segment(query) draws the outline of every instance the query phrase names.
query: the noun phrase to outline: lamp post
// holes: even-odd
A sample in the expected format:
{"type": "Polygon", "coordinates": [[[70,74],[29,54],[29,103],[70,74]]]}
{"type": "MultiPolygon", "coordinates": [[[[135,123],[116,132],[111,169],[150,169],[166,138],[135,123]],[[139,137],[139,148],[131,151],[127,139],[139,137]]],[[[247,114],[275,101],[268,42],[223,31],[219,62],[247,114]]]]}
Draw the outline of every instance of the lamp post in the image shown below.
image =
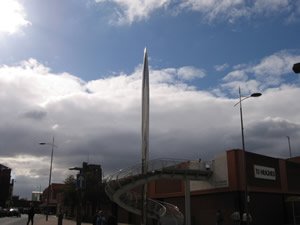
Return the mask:
{"type": "Polygon", "coordinates": [[[54,147],[58,147],[54,144],[54,138],[53,136],[52,143],[41,142],[38,144],[43,145],[50,145],[52,147],[51,154],[50,166],[49,179],[48,188],[47,197],[46,208],[47,206],[46,215],[46,221],[48,221],[49,207],[50,194],[50,190],[48,189],[50,189],[51,181],[52,172],[53,156],[54,147]]]}
{"type": "MultiPolygon", "coordinates": [[[[247,225],[249,224],[249,219],[248,198],[248,189],[247,178],[246,159],[245,146],[244,129],[243,120],[242,101],[243,101],[249,98],[254,97],[258,97],[262,95],[261,93],[253,93],[250,95],[242,98],[241,94],[241,90],[239,86],[239,100],[234,106],[238,105],[239,103],[240,107],[240,111],[241,129],[242,141],[243,159],[244,172],[245,186],[245,197],[244,195],[245,207],[246,219],[247,225]]],[[[243,219],[243,214],[242,217],[243,219]]]]}

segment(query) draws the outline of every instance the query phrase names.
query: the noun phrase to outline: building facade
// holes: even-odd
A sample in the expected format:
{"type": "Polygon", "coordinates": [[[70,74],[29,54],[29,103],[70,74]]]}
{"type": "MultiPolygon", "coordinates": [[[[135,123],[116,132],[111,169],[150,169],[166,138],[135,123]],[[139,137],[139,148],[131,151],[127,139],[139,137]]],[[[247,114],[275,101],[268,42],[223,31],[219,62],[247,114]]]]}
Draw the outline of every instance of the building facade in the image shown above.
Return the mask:
{"type": "MultiPolygon", "coordinates": [[[[245,202],[248,198],[248,210],[252,218],[252,225],[270,224],[274,225],[291,224],[300,224],[300,157],[288,159],[280,159],[253,153],[245,152],[246,165],[244,163],[242,150],[230,150],[212,160],[212,167],[213,175],[209,181],[190,181],[191,201],[191,223],[195,225],[201,224],[212,225],[216,224],[216,211],[221,210],[224,220],[224,225],[233,224],[232,213],[236,211],[241,213],[245,211],[245,202]],[[248,197],[247,199],[244,191],[248,190],[248,197]]],[[[171,203],[178,206],[183,213],[185,208],[184,182],[180,180],[159,180],[149,184],[149,194],[151,198],[157,199],[171,203]]]]}
{"type": "Polygon", "coordinates": [[[31,201],[36,202],[40,202],[41,201],[41,197],[43,193],[44,192],[38,191],[32,191],[31,201]]]}
{"type": "Polygon", "coordinates": [[[107,206],[108,199],[104,191],[104,187],[102,183],[102,170],[101,165],[90,164],[83,162],[81,167],[74,167],[70,169],[78,171],[76,178],[73,176],[71,176],[65,180],[67,181],[64,185],[64,191],[58,194],[56,200],[56,212],[58,213],[60,209],[65,213],[66,217],[71,218],[78,218],[78,214],[82,216],[80,220],[87,222],[92,222],[95,215],[98,210],[106,208],[107,206]]]}
{"type": "Polygon", "coordinates": [[[61,192],[62,193],[63,193],[65,185],[60,183],[52,183],[51,185],[46,188],[43,192],[41,196],[42,205],[41,206],[42,209],[41,210],[45,212],[46,209],[47,211],[47,207],[48,195],[49,195],[48,213],[51,215],[52,214],[57,214],[58,206],[61,192]]]}
{"type": "Polygon", "coordinates": [[[1,164],[0,165],[0,205],[1,207],[5,207],[10,204],[12,195],[13,185],[13,181],[11,184],[11,169],[1,164]]]}

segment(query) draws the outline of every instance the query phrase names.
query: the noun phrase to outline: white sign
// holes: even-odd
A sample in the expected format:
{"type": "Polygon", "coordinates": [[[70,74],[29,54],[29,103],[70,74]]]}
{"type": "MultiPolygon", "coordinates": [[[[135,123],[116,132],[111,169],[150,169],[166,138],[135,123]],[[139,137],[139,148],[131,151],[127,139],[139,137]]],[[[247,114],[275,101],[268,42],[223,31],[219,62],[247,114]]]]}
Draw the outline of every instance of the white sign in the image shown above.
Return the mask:
{"type": "Polygon", "coordinates": [[[276,173],[275,168],[267,167],[256,165],[254,165],[254,174],[255,178],[265,179],[270,180],[276,180],[276,173]]]}

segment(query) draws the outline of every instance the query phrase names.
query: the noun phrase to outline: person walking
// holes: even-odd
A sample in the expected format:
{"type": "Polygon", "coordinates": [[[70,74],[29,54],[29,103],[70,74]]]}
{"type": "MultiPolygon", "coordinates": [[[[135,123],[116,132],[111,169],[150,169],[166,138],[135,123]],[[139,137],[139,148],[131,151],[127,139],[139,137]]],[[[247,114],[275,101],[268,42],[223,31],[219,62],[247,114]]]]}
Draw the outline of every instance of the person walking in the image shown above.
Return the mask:
{"type": "Polygon", "coordinates": [[[222,225],[224,220],[223,217],[221,210],[219,210],[221,209],[217,210],[216,217],[216,225],[222,225]]]}
{"type": "Polygon", "coordinates": [[[233,220],[233,224],[236,225],[240,225],[241,223],[241,219],[240,212],[236,210],[237,211],[234,211],[231,215],[231,219],[233,220]]]}
{"type": "Polygon", "coordinates": [[[33,225],[34,221],[34,217],[35,211],[33,204],[34,203],[30,203],[30,207],[28,213],[28,218],[27,225],[29,225],[29,224],[31,220],[31,225],[33,225]]]}
{"type": "Polygon", "coordinates": [[[58,215],[58,225],[63,225],[63,213],[62,209],[60,209],[58,215]]]}
{"type": "Polygon", "coordinates": [[[103,211],[99,211],[96,215],[94,223],[96,225],[107,225],[107,222],[105,217],[103,211]]]}
{"type": "Polygon", "coordinates": [[[248,213],[248,222],[247,219],[247,213],[243,213],[242,219],[243,223],[243,224],[247,225],[246,224],[252,223],[252,217],[250,213],[248,213]]]}

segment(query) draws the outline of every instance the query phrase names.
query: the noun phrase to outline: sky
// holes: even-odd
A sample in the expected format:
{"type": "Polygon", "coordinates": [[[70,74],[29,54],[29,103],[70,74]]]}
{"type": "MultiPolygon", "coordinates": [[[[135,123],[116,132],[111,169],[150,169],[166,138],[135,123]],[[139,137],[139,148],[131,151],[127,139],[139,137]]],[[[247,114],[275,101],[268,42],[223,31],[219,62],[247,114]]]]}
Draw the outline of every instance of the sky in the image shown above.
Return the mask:
{"type": "Polygon", "coordinates": [[[242,149],[239,105],[235,106],[239,99],[239,87],[244,98],[257,91],[263,94],[258,98],[249,98],[242,102],[245,138],[245,147],[247,151],[279,158],[289,158],[288,135],[290,139],[292,156],[300,156],[300,76],[292,71],[293,64],[300,61],[300,1],[290,0],[77,0],[0,0],[0,163],[10,167],[15,180],[14,195],[30,199],[31,191],[42,190],[48,186],[52,137],[55,141],[52,182],[63,182],[68,175],[76,173],[67,168],[82,165],[83,161],[93,164],[101,164],[104,176],[141,162],[141,80],[144,47],[148,49],[150,72],[150,159],[164,158],[209,160],[229,149],[242,149]],[[38,145],[44,141],[49,145],[38,145]]]}

